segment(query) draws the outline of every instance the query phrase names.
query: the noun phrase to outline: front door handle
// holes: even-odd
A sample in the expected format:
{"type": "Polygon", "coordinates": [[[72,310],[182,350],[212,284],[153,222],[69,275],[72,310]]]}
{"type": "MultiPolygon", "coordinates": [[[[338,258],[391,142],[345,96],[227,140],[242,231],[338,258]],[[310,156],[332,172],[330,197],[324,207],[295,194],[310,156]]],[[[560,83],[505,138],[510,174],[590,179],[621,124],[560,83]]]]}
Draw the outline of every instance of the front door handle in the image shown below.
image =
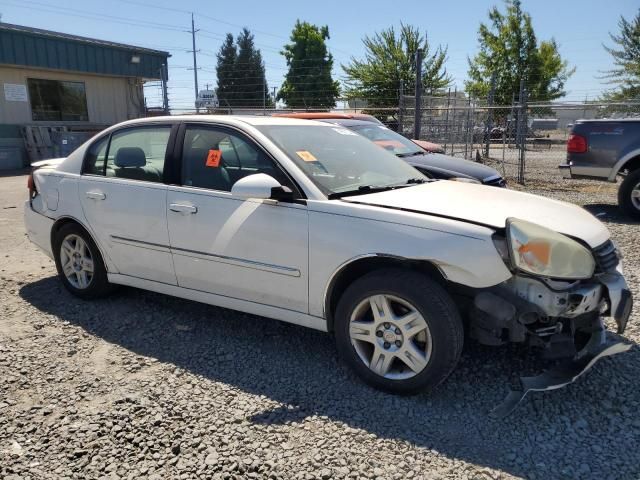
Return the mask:
{"type": "Polygon", "coordinates": [[[187,204],[181,204],[173,203],[169,205],[169,209],[174,212],[196,214],[198,210],[196,206],[187,204]]]}
{"type": "Polygon", "coordinates": [[[107,197],[106,196],[103,192],[97,191],[90,191],[86,192],[86,197],[90,199],[99,200],[103,200],[107,197]]]}

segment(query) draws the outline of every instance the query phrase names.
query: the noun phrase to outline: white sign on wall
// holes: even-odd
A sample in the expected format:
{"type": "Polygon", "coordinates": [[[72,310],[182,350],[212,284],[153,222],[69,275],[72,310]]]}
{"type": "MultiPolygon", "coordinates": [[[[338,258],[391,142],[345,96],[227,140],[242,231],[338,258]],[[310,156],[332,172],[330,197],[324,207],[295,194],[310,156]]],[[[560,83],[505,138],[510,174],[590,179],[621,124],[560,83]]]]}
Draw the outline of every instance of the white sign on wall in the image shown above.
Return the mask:
{"type": "Polygon", "coordinates": [[[28,100],[27,89],[26,85],[18,84],[12,84],[4,83],[4,92],[6,101],[19,102],[27,102],[28,100]]]}

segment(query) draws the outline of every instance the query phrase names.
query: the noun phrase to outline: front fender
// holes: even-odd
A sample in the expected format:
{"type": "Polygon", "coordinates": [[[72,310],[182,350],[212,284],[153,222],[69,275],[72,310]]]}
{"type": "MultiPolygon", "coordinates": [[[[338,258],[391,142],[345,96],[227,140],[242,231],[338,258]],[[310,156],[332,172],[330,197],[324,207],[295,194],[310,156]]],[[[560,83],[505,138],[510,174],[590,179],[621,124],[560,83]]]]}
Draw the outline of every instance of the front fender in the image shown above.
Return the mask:
{"type": "Polygon", "coordinates": [[[409,212],[392,212],[388,209],[380,219],[362,218],[325,212],[310,211],[309,296],[311,314],[322,317],[324,313],[324,296],[328,290],[335,275],[351,263],[365,257],[376,256],[428,262],[438,268],[446,280],[473,288],[488,288],[509,279],[512,275],[494,246],[491,236],[494,232],[491,228],[463,223],[449,219],[432,217],[409,212]],[[395,221],[385,221],[386,214],[390,214],[395,221]]]}

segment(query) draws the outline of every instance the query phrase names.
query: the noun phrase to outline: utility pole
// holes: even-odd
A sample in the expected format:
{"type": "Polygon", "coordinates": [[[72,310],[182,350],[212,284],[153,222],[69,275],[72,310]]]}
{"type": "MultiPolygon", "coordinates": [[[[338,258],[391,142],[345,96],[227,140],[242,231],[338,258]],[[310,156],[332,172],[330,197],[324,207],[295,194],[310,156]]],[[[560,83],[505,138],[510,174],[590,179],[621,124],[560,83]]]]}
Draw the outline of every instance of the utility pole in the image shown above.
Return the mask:
{"type": "Polygon", "coordinates": [[[493,128],[493,107],[495,100],[495,93],[497,81],[497,77],[495,72],[493,72],[491,78],[490,89],[487,101],[487,121],[485,129],[485,158],[489,158],[490,150],[491,131],[493,128]]]}
{"type": "Polygon", "coordinates": [[[421,119],[421,105],[422,83],[422,73],[423,53],[423,49],[418,49],[416,53],[416,70],[415,93],[415,101],[414,124],[414,139],[420,139],[421,119]]]}
{"type": "Polygon", "coordinates": [[[276,110],[277,98],[277,88],[275,85],[273,88],[273,106],[274,110],[276,110]]]}
{"type": "Polygon", "coordinates": [[[199,113],[198,101],[199,87],[198,89],[197,60],[196,39],[195,34],[198,30],[195,29],[194,18],[193,12],[191,15],[192,19],[192,27],[191,32],[192,36],[193,58],[194,81],[195,93],[195,97],[196,113],[199,113]]]}
{"type": "Polygon", "coordinates": [[[398,114],[398,122],[397,133],[403,134],[403,99],[404,95],[403,88],[403,81],[401,78],[399,86],[399,91],[398,114]]]}
{"type": "Polygon", "coordinates": [[[162,64],[160,69],[161,77],[162,88],[163,104],[163,108],[165,115],[169,115],[168,92],[167,84],[168,78],[167,64],[162,64]]]}
{"type": "Polygon", "coordinates": [[[266,78],[264,78],[262,87],[263,86],[262,90],[263,98],[263,115],[266,116],[266,93],[267,87],[266,82],[266,78]]]}

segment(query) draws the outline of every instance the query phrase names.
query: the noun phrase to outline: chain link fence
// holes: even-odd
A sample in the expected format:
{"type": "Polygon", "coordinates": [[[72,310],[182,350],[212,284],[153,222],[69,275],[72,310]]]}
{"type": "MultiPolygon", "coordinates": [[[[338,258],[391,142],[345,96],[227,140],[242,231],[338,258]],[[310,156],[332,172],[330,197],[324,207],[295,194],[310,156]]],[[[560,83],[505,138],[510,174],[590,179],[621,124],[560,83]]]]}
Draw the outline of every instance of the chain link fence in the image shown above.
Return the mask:
{"type": "MultiPolygon", "coordinates": [[[[501,172],[505,178],[525,185],[528,175],[539,177],[557,173],[557,165],[564,163],[566,156],[566,143],[572,126],[578,119],[610,118],[640,116],[640,102],[636,101],[609,103],[588,102],[582,103],[531,103],[526,100],[526,91],[521,93],[522,103],[516,98],[511,105],[489,105],[485,102],[478,102],[468,97],[462,92],[450,92],[444,95],[422,97],[419,109],[419,139],[440,144],[446,154],[460,157],[489,164],[501,172]]],[[[399,102],[397,131],[410,138],[415,137],[416,125],[416,113],[415,96],[402,96],[399,102]]]]}
{"type": "MultiPolygon", "coordinates": [[[[490,165],[500,172],[507,180],[525,184],[528,178],[537,178],[543,180],[551,175],[558,175],[557,166],[566,160],[566,143],[572,126],[578,119],[610,118],[640,116],[640,100],[613,103],[591,102],[576,103],[562,102],[536,103],[527,101],[526,90],[522,89],[511,105],[492,105],[486,101],[478,101],[468,97],[464,92],[452,91],[437,95],[423,95],[418,109],[419,140],[425,140],[440,145],[445,154],[480,162],[490,165]]],[[[333,108],[330,113],[355,114],[372,114],[388,127],[411,139],[416,138],[416,108],[414,96],[400,95],[397,107],[372,107],[374,103],[362,98],[350,109],[348,99],[341,99],[337,102],[343,108],[333,108]]],[[[298,112],[326,112],[328,110],[310,107],[306,109],[267,108],[266,107],[220,108],[213,110],[200,110],[201,114],[268,115],[298,112]]]]}

